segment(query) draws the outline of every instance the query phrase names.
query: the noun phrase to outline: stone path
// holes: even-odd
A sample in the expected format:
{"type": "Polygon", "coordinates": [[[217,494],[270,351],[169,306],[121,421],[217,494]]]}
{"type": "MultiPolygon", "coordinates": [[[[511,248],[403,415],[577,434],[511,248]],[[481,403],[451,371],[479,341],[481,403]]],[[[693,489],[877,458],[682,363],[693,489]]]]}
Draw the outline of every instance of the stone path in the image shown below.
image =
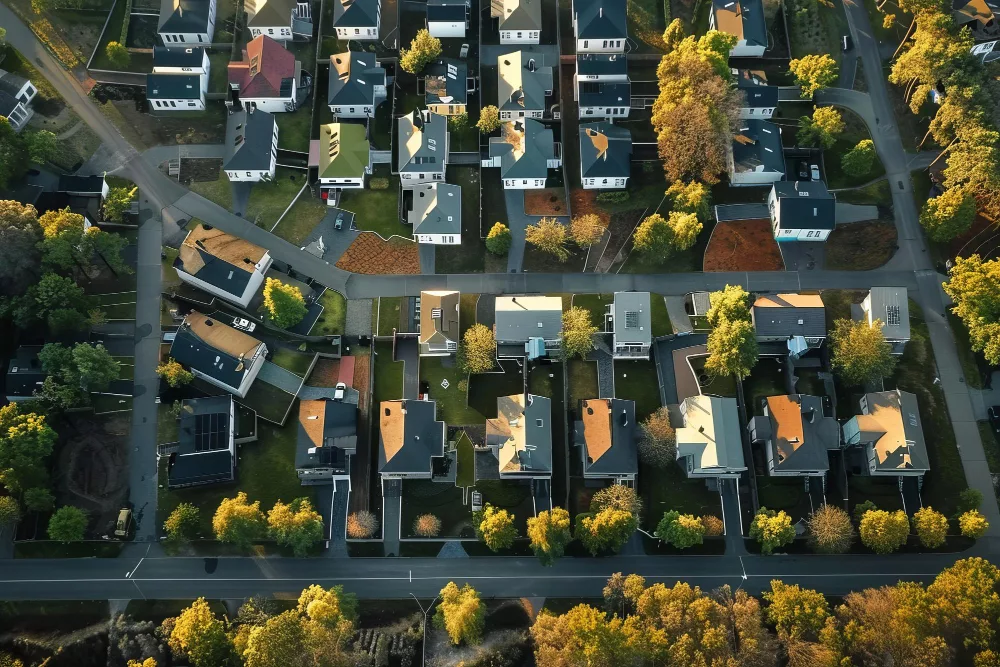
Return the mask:
{"type": "Polygon", "coordinates": [[[664,298],[667,311],[674,333],[686,333],[693,332],[693,325],[691,320],[685,309],[685,296],[667,296],[662,298],[664,298]]]}
{"type": "Polygon", "coordinates": [[[599,398],[613,398],[615,394],[613,360],[611,351],[608,343],[610,339],[609,334],[596,334],[595,339],[595,350],[588,355],[588,359],[597,362],[599,398]]]}
{"type": "Polygon", "coordinates": [[[372,336],[372,315],[373,299],[349,299],[346,304],[345,327],[345,335],[352,337],[365,336],[372,336]]]}
{"type": "Polygon", "coordinates": [[[294,396],[297,392],[302,382],[302,378],[270,361],[265,361],[261,368],[257,380],[266,382],[294,396]]]}

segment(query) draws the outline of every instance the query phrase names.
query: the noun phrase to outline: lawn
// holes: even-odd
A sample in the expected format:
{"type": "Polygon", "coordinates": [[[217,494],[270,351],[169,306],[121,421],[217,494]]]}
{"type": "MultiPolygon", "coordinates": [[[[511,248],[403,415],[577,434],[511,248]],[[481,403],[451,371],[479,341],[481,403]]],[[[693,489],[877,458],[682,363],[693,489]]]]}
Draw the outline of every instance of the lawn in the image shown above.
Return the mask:
{"type": "Polygon", "coordinates": [[[708,373],[704,371],[704,366],[707,360],[707,355],[699,358],[691,359],[691,366],[698,379],[700,388],[702,393],[735,398],[737,394],[736,379],[732,376],[721,376],[713,377],[708,373]]]}
{"type": "Polygon", "coordinates": [[[996,474],[1000,473],[1000,443],[997,439],[997,434],[989,421],[979,421],[978,426],[982,443],[984,448],[985,456],[990,472],[996,474]]]}
{"type": "Polygon", "coordinates": [[[301,377],[307,372],[313,359],[313,355],[282,347],[275,347],[271,361],[275,364],[301,377]]]}
{"type": "Polygon", "coordinates": [[[126,17],[126,13],[131,6],[129,2],[116,2],[109,18],[102,38],[95,51],[93,59],[90,65],[93,69],[147,73],[152,71],[152,52],[144,53],[130,53],[130,61],[126,67],[120,69],[111,62],[106,53],[107,44],[112,41],[120,41],[122,28],[126,17]]]}
{"type": "Polygon", "coordinates": [[[514,361],[499,362],[505,372],[498,373],[475,374],[470,376],[468,398],[470,408],[487,418],[495,418],[497,414],[496,397],[520,394],[524,392],[524,378],[522,368],[514,361]]]}
{"type": "Polygon", "coordinates": [[[758,359],[757,364],[752,370],[749,376],[744,382],[744,396],[747,402],[748,416],[763,415],[762,399],[771,396],[779,396],[787,394],[784,379],[784,369],[778,365],[776,360],[768,358],[758,359]]]}
{"type": "MultiPolygon", "coordinates": [[[[890,185],[887,179],[883,179],[856,189],[844,190],[836,193],[837,201],[851,204],[892,206],[892,202],[890,185]]],[[[918,203],[918,209],[923,203],[923,198],[918,203]]],[[[925,198],[927,190],[925,190],[922,197],[925,198]]]]}
{"type": "Polygon", "coordinates": [[[964,377],[968,386],[977,389],[983,389],[983,369],[985,365],[985,361],[980,353],[973,351],[970,340],[968,330],[960,318],[952,312],[948,311],[948,321],[952,331],[964,377]]]}
{"type": "MultiPolygon", "coordinates": [[[[252,187],[245,218],[266,229],[271,229],[299,193],[306,181],[306,172],[297,170],[278,167],[274,181],[257,183],[252,187]]],[[[317,199],[317,206],[322,206],[317,199]]],[[[226,178],[223,172],[222,178],[226,178]]],[[[312,229],[310,225],[308,232],[312,229]]]]}
{"type": "Polygon", "coordinates": [[[313,325],[309,333],[311,335],[342,335],[344,332],[346,316],[346,301],[340,293],[331,289],[327,289],[318,300],[324,309],[319,318],[313,325]]]}
{"type": "Polygon", "coordinates": [[[468,406],[467,390],[462,390],[459,385],[467,376],[455,365],[453,357],[422,357],[419,364],[419,378],[421,382],[426,382],[431,398],[436,401],[438,418],[450,425],[480,425],[485,423],[485,416],[468,406]],[[447,379],[448,387],[444,388],[441,383],[447,379]]]}
{"type": "Polygon", "coordinates": [[[378,311],[376,335],[381,336],[389,336],[393,335],[393,330],[400,328],[400,314],[402,297],[381,297],[376,300],[378,311]]]}
{"type": "Polygon", "coordinates": [[[673,329],[666,307],[664,297],[658,294],[653,293],[650,295],[651,315],[651,333],[653,338],[673,333],[673,329]]]}
{"type": "Polygon", "coordinates": [[[278,226],[273,229],[273,233],[295,245],[300,247],[313,230],[322,220],[329,209],[323,201],[313,196],[308,189],[303,191],[290,210],[284,216],[278,226]]]}
{"type": "Polygon", "coordinates": [[[373,190],[370,186],[364,189],[350,189],[343,192],[340,207],[355,214],[353,225],[361,230],[377,232],[381,237],[387,239],[394,234],[408,238],[412,237],[412,228],[401,223],[399,217],[399,201],[400,191],[399,178],[390,174],[388,165],[375,165],[372,178],[387,178],[390,182],[387,190],[373,190]]]}
{"type": "Polygon", "coordinates": [[[373,402],[376,406],[383,401],[401,399],[403,384],[403,362],[392,361],[392,342],[377,342],[374,349],[376,356],[374,367],[374,393],[373,402]]]}
{"type": "Polygon", "coordinates": [[[466,294],[464,293],[460,295],[459,313],[460,327],[461,333],[464,337],[464,332],[477,323],[477,309],[479,294],[466,294]]]}
{"type": "Polygon", "coordinates": [[[842,168],[842,157],[862,140],[871,138],[869,131],[863,121],[854,113],[845,109],[837,109],[841,111],[846,128],[832,148],[824,152],[824,165],[826,173],[828,187],[832,189],[853,187],[867,183],[884,175],[885,171],[877,155],[870,171],[866,174],[858,176],[846,174],[842,168]]]}
{"type": "Polygon", "coordinates": [[[873,270],[889,262],[897,247],[897,231],[894,223],[890,220],[877,220],[839,226],[831,233],[826,243],[825,269],[834,270],[873,270]]]}
{"type": "Polygon", "coordinates": [[[569,408],[574,410],[580,401],[599,397],[598,373],[597,362],[578,359],[573,359],[568,362],[567,368],[569,388],[569,408]]]}
{"type": "MultiPolygon", "coordinates": [[[[548,397],[551,399],[552,467],[552,479],[551,496],[555,504],[562,504],[561,499],[566,498],[567,460],[567,434],[566,421],[567,413],[564,401],[564,371],[561,363],[539,364],[529,374],[528,388],[531,394],[548,397]]],[[[523,506],[520,511],[515,511],[520,524],[519,533],[524,536],[524,525],[521,521],[525,516],[523,506]]],[[[497,499],[490,501],[510,509],[513,505],[513,501],[508,505],[497,499]]],[[[484,490],[484,499],[490,500],[489,496],[484,490]]],[[[529,501],[527,511],[529,515],[531,506],[529,501]]]]}
{"type": "Polygon", "coordinates": [[[180,285],[181,281],[178,276],[176,271],[173,267],[173,263],[178,255],[178,250],[164,245],[162,248],[163,258],[161,259],[162,275],[163,284],[165,288],[180,285]]]}
{"type": "Polygon", "coordinates": [[[638,479],[638,491],[644,503],[645,510],[641,525],[648,531],[654,530],[664,512],[674,510],[699,516],[707,514],[721,516],[721,504],[718,492],[708,489],[704,480],[688,479],[679,466],[673,463],[668,464],[666,468],[654,468],[640,463],[638,479]]]}
{"type": "Polygon", "coordinates": [[[227,210],[231,210],[232,206],[232,196],[231,183],[221,168],[217,179],[213,181],[193,181],[187,186],[190,190],[206,198],[227,210]]]}
{"type": "Polygon", "coordinates": [[[437,482],[430,480],[405,480],[402,485],[400,528],[403,537],[415,537],[413,530],[413,523],[418,516],[429,513],[441,520],[441,537],[474,537],[475,533],[472,524],[471,507],[463,502],[463,489],[446,482],[437,482]]]}
{"type": "Polygon", "coordinates": [[[435,269],[437,273],[479,273],[484,271],[486,249],[485,242],[481,237],[480,224],[480,171],[478,166],[460,166],[452,165],[447,167],[446,182],[461,186],[462,191],[461,222],[461,245],[441,245],[436,248],[435,269]]]}
{"type": "MultiPolygon", "coordinates": [[[[898,482],[895,478],[885,479],[863,475],[850,475],[848,479],[848,502],[849,510],[853,513],[855,507],[867,500],[874,502],[878,508],[889,511],[902,510],[903,505],[902,497],[898,486],[898,482]]],[[[942,510],[943,508],[934,505],[935,509],[942,510]]],[[[924,503],[928,503],[925,492],[924,503]]]]}
{"type": "MultiPolygon", "coordinates": [[[[212,92],[223,93],[228,91],[228,67],[231,57],[230,51],[209,51],[210,70],[208,91],[212,92]]],[[[276,114],[282,116],[287,114],[276,114]]],[[[279,121],[279,127],[282,125],[279,121]]]]}
{"type": "Polygon", "coordinates": [[[90,394],[90,403],[94,410],[95,414],[99,414],[122,411],[128,411],[132,409],[132,396],[123,396],[107,394],[90,394]]]}
{"type": "Polygon", "coordinates": [[[305,153],[309,151],[310,127],[312,109],[310,103],[302,106],[293,112],[273,114],[278,126],[279,148],[305,153]]]}
{"type": "Polygon", "coordinates": [[[808,54],[830,54],[839,64],[840,56],[840,36],[847,32],[846,16],[840,6],[831,5],[825,6],[811,0],[794,0],[784,4],[789,32],[788,38],[792,46],[792,58],[799,58],[808,54]]]}
{"type": "Polygon", "coordinates": [[[578,294],[573,296],[572,306],[583,308],[589,311],[592,325],[598,327],[598,331],[605,331],[605,319],[606,307],[614,302],[614,294],[578,294]]]}
{"type": "Polygon", "coordinates": [[[636,361],[619,361],[614,362],[615,386],[615,397],[635,401],[636,420],[641,421],[661,407],[658,375],[654,363],[648,360],[636,361]]]}
{"type": "Polygon", "coordinates": [[[468,487],[475,485],[475,456],[474,445],[464,430],[462,430],[456,443],[458,470],[457,468],[456,486],[461,487],[468,487]]]}
{"type": "Polygon", "coordinates": [[[179,431],[179,418],[173,414],[173,408],[171,404],[167,403],[160,403],[157,407],[157,436],[158,444],[177,442],[179,431]]]}
{"type": "Polygon", "coordinates": [[[109,321],[112,320],[133,320],[135,316],[136,303],[130,303],[128,304],[118,304],[100,307],[109,321]]]}
{"type": "Polygon", "coordinates": [[[665,46],[662,37],[664,31],[666,27],[665,8],[669,9],[669,0],[628,0],[627,9],[628,34],[636,40],[639,52],[652,53],[662,52],[665,46]]]}
{"type": "Polygon", "coordinates": [[[48,540],[22,541],[14,543],[14,558],[117,558],[120,554],[125,542],[97,540],[64,543],[48,540]]]}
{"type": "Polygon", "coordinates": [[[285,418],[295,397],[279,388],[264,381],[258,380],[252,384],[245,398],[241,399],[235,398],[236,402],[256,412],[260,418],[278,424],[285,418]]]}
{"type": "Polygon", "coordinates": [[[782,478],[758,475],[756,480],[758,492],[759,506],[774,510],[782,510],[789,514],[793,523],[807,517],[813,510],[809,496],[805,491],[802,479],[796,478],[782,478]]]}
{"type": "Polygon", "coordinates": [[[519,536],[525,536],[527,519],[534,516],[530,485],[527,481],[505,480],[479,480],[474,488],[482,493],[484,506],[487,503],[511,513],[519,536]]]}

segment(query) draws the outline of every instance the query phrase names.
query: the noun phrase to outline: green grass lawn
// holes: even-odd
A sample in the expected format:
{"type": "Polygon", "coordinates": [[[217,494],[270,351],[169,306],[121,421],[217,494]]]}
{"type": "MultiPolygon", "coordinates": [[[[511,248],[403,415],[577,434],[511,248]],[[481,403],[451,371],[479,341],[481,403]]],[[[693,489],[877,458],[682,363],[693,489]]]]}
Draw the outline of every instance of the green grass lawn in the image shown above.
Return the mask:
{"type": "Polygon", "coordinates": [[[653,531],[665,512],[672,510],[699,516],[707,514],[721,517],[721,507],[718,493],[708,489],[704,480],[688,479],[679,466],[673,463],[662,469],[651,467],[640,463],[638,482],[639,493],[644,502],[645,511],[642,520],[642,526],[649,531],[653,531]]]}
{"type": "Polygon", "coordinates": [[[840,202],[865,205],[881,205],[888,206],[892,204],[890,186],[887,179],[883,179],[876,182],[854,190],[847,190],[836,193],[837,201],[840,202]]]}
{"type": "Polygon", "coordinates": [[[460,294],[460,300],[459,311],[460,329],[462,335],[477,322],[477,306],[479,294],[460,294]]]}
{"type": "Polygon", "coordinates": [[[90,402],[96,414],[121,411],[128,411],[132,409],[132,397],[104,394],[90,394],[90,402]]]}
{"type": "Polygon", "coordinates": [[[178,438],[179,430],[179,418],[174,416],[172,412],[172,405],[168,403],[160,403],[157,407],[157,444],[176,442],[178,438]]]}
{"type": "Polygon", "coordinates": [[[282,347],[276,347],[273,352],[271,362],[301,377],[305,375],[313,359],[313,355],[282,347]]]}
{"type": "Polygon", "coordinates": [[[181,281],[177,275],[177,273],[173,266],[174,261],[178,255],[178,250],[164,245],[162,249],[164,256],[161,260],[162,274],[162,279],[164,287],[173,287],[181,284],[181,281]]]}
{"type": "Polygon", "coordinates": [[[770,396],[778,396],[786,394],[783,372],[774,359],[759,359],[757,364],[752,370],[750,375],[744,382],[744,396],[747,402],[748,417],[752,415],[763,415],[761,403],[763,399],[770,396]]]}
{"type": "Polygon", "coordinates": [[[983,379],[981,369],[986,361],[980,362],[981,354],[973,351],[968,331],[961,319],[952,312],[948,312],[948,320],[952,330],[964,377],[968,386],[977,389],[981,389],[983,385],[983,379]]]}
{"type": "Polygon", "coordinates": [[[320,223],[327,212],[328,208],[322,201],[312,196],[310,192],[305,190],[273,231],[275,235],[286,240],[295,245],[300,247],[316,226],[320,223]]]}
{"type": "Polygon", "coordinates": [[[309,152],[310,126],[312,110],[311,105],[307,104],[293,112],[273,114],[279,128],[278,132],[279,148],[301,152],[309,152]]]}
{"type": "Polygon", "coordinates": [[[736,382],[734,376],[723,376],[713,377],[703,370],[707,357],[696,358],[691,360],[691,366],[696,375],[699,379],[700,388],[703,394],[712,394],[725,397],[736,397],[737,393],[736,382]],[[708,380],[702,384],[700,378],[701,375],[708,375],[708,380]]]}
{"type": "Polygon", "coordinates": [[[578,294],[573,296],[572,306],[584,308],[590,312],[591,320],[591,325],[598,327],[599,331],[605,331],[605,319],[606,307],[614,302],[614,294],[578,294]]]}
{"type": "Polygon", "coordinates": [[[290,404],[295,400],[293,396],[275,386],[263,381],[258,380],[252,384],[245,398],[237,399],[237,403],[255,411],[260,418],[276,423],[281,422],[289,411],[290,404]]]}
{"type": "Polygon", "coordinates": [[[472,513],[469,505],[463,503],[463,490],[453,484],[428,480],[405,480],[402,485],[401,520],[401,532],[404,537],[415,536],[412,531],[415,519],[422,514],[433,514],[442,521],[440,537],[475,537],[472,525],[472,513]]]}
{"type": "Polygon", "coordinates": [[[484,271],[486,249],[485,242],[480,236],[480,171],[478,166],[454,166],[447,167],[446,182],[461,186],[462,192],[461,245],[441,245],[436,248],[435,268],[437,273],[479,273],[484,271]]]}
{"type": "Polygon", "coordinates": [[[309,335],[343,335],[346,318],[346,301],[340,293],[331,289],[327,289],[320,298],[319,303],[325,308],[310,330],[309,335]]]}
{"type": "Polygon", "coordinates": [[[636,419],[641,421],[661,407],[658,375],[654,363],[648,360],[626,361],[619,360],[614,363],[615,383],[615,397],[635,401],[635,407],[636,419]]]}
{"type": "Polygon", "coordinates": [[[382,401],[402,399],[403,383],[403,362],[394,362],[392,356],[392,342],[376,342],[375,347],[376,358],[374,365],[374,395],[373,402],[376,406],[382,401]]]}
{"type": "Polygon", "coordinates": [[[224,172],[220,169],[218,178],[214,181],[194,181],[189,184],[189,189],[197,193],[224,208],[231,211],[232,205],[232,193],[230,181],[226,176],[224,172]]]}
{"type": "Polygon", "coordinates": [[[513,361],[501,362],[504,373],[475,374],[470,376],[469,399],[470,407],[486,418],[495,418],[497,414],[496,397],[524,393],[524,382],[521,368],[513,361]]]}
{"type": "Polygon", "coordinates": [[[419,366],[419,379],[423,382],[427,382],[431,398],[436,401],[438,418],[450,425],[479,425],[485,423],[485,416],[467,405],[467,391],[460,390],[459,383],[465,379],[465,374],[454,365],[454,359],[450,357],[422,357],[419,366]],[[449,387],[445,388],[440,385],[446,378],[449,387]],[[451,362],[451,367],[445,367],[446,360],[451,362]]]}
{"type": "Polygon", "coordinates": [[[228,66],[231,54],[227,51],[209,51],[209,57],[210,67],[208,92],[220,93],[227,92],[228,74],[228,66]]]}
{"type": "Polygon", "coordinates": [[[475,455],[473,443],[463,430],[460,434],[456,444],[457,452],[457,468],[456,486],[461,487],[468,487],[475,485],[475,455]]]}
{"type": "MultiPolygon", "coordinates": [[[[245,218],[266,229],[270,230],[299,193],[306,181],[306,173],[298,170],[283,168],[277,168],[274,181],[256,183],[252,188],[247,207],[245,218]]],[[[221,177],[225,178],[224,172],[221,177]]]]}
{"type": "Polygon", "coordinates": [[[526,535],[526,523],[528,518],[534,516],[529,483],[510,480],[479,480],[474,488],[482,493],[484,505],[487,503],[510,512],[513,516],[518,535],[522,537],[526,535]]]}
{"type": "Polygon", "coordinates": [[[382,297],[377,300],[378,308],[378,315],[376,335],[383,336],[389,336],[393,335],[393,329],[398,329],[400,326],[401,297],[382,297]]]}
{"type": "Polygon", "coordinates": [[[805,491],[803,481],[796,478],[788,479],[759,475],[757,478],[758,498],[760,506],[775,510],[784,510],[791,518],[793,523],[808,516],[812,510],[809,497],[805,491]]]}
{"type": "Polygon", "coordinates": [[[654,338],[660,336],[667,335],[673,333],[673,329],[665,304],[664,297],[654,293],[650,295],[651,315],[651,333],[654,338]]]}
{"type": "Polygon", "coordinates": [[[573,359],[568,362],[567,370],[569,393],[569,408],[574,410],[580,400],[585,400],[599,397],[597,362],[577,359],[573,359]]]}
{"type": "Polygon", "coordinates": [[[108,320],[133,320],[135,316],[136,303],[130,303],[128,304],[119,304],[99,307],[105,314],[108,320]]]}
{"type": "MultiPolygon", "coordinates": [[[[857,505],[869,500],[873,502],[881,509],[889,511],[902,510],[903,506],[902,497],[900,493],[896,479],[884,479],[863,475],[855,475],[848,478],[848,506],[852,513],[857,505]]],[[[943,508],[933,504],[934,509],[943,510],[943,508]]],[[[928,503],[925,493],[923,502],[928,503]]]]}
{"type": "Polygon", "coordinates": [[[399,222],[399,204],[400,188],[398,176],[394,176],[389,173],[388,165],[375,165],[372,177],[389,178],[389,188],[384,190],[376,190],[369,188],[344,190],[340,207],[355,214],[354,224],[359,230],[374,231],[386,239],[393,235],[399,235],[409,239],[412,235],[412,228],[399,222]]]}
{"type": "MultiPolygon", "coordinates": [[[[665,21],[663,0],[627,0],[627,11],[628,31],[637,44],[640,52],[651,53],[663,52],[665,46],[661,36],[666,26],[665,21]]],[[[669,0],[665,5],[669,9],[669,0]]]]}

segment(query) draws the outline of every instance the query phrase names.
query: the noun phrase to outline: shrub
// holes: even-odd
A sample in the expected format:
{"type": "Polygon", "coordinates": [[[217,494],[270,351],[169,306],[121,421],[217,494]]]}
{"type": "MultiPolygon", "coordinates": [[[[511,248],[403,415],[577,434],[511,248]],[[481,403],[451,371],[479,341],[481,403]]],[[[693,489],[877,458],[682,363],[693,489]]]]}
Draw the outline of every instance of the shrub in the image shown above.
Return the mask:
{"type": "Polygon", "coordinates": [[[347,520],[347,536],[354,539],[365,539],[370,538],[377,532],[379,525],[379,521],[373,513],[363,510],[350,514],[347,520]]]}
{"type": "Polygon", "coordinates": [[[389,178],[385,177],[374,177],[369,180],[369,188],[373,190],[388,190],[390,183],[389,178]]]}
{"type": "Polygon", "coordinates": [[[413,530],[415,534],[421,537],[436,537],[440,534],[441,526],[441,520],[433,514],[423,514],[416,518],[413,525],[413,530]]]}
{"type": "Polygon", "coordinates": [[[485,242],[487,250],[493,254],[499,256],[506,255],[509,250],[512,240],[512,236],[508,227],[499,221],[495,222],[488,234],[485,242]]]}
{"type": "Polygon", "coordinates": [[[702,522],[705,527],[705,537],[717,537],[723,535],[724,531],[724,521],[713,515],[703,515],[701,518],[702,522]]]}
{"type": "Polygon", "coordinates": [[[962,535],[973,539],[978,539],[984,535],[989,526],[989,524],[985,517],[977,510],[973,509],[962,514],[959,518],[959,524],[962,535]]]}
{"type": "Polygon", "coordinates": [[[630,197],[629,192],[625,190],[618,190],[616,191],[602,192],[596,195],[596,199],[598,202],[611,203],[623,203],[629,201],[630,197]]]}

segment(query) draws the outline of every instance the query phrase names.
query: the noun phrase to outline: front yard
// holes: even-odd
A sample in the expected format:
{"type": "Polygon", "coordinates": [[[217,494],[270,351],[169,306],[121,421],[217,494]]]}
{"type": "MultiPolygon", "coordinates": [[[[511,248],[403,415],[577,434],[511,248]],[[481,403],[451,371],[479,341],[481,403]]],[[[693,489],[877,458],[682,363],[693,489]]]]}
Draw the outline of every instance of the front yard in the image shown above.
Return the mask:
{"type": "Polygon", "coordinates": [[[486,248],[484,239],[480,236],[480,171],[478,166],[466,166],[452,165],[447,167],[446,182],[461,186],[461,245],[439,245],[436,249],[435,269],[437,273],[479,273],[484,271],[486,248]]]}
{"type": "Polygon", "coordinates": [[[680,466],[674,463],[669,463],[666,468],[656,468],[640,463],[638,479],[638,491],[644,503],[645,510],[641,524],[644,529],[651,532],[655,529],[664,512],[674,510],[699,516],[708,514],[721,517],[721,506],[719,493],[707,488],[705,480],[688,479],[680,466]]]}
{"type": "Polygon", "coordinates": [[[598,327],[599,331],[605,332],[605,314],[607,306],[613,303],[614,299],[614,294],[575,294],[572,301],[573,306],[583,308],[589,311],[592,325],[598,327]]]}
{"type": "Polygon", "coordinates": [[[402,399],[404,362],[393,361],[392,350],[392,342],[375,342],[374,351],[376,356],[374,366],[374,386],[373,403],[377,406],[381,401],[402,399]]]}

